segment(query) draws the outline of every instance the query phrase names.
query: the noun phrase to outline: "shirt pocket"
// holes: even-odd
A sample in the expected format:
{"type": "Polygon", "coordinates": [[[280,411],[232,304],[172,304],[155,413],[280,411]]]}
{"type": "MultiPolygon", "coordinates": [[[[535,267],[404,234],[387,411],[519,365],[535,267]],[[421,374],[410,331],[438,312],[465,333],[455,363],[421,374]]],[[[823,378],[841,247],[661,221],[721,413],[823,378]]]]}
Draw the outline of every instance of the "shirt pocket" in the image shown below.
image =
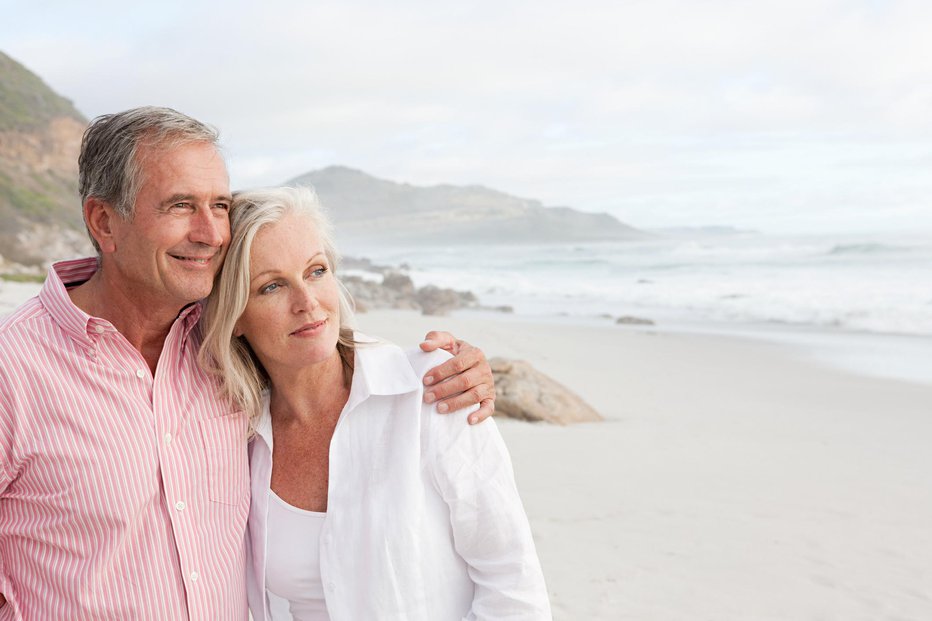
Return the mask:
{"type": "Polygon", "coordinates": [[[242,411],[226,415],[200,420],[199,423],[205,452],[209,500],[221,503],[235,505],[239,504],[248,497],[249,487],[249,470],[247,452],[247,418],[242,411]]]}

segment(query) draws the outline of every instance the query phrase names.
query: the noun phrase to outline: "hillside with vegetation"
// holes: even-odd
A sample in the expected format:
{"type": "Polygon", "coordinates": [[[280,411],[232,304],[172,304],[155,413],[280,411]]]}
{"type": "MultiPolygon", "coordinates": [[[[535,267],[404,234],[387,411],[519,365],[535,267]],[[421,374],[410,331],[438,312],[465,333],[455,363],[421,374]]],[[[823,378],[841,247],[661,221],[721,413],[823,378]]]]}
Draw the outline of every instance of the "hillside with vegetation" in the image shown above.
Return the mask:
{"type": "Polygon", "coordinates": [[[77,189],[77,159],[82,134],[87,122],[69,100],[57,94],[36,75],[15,60],[0,51],[0,266],[13,263],[29,266],[40,266],[52,258],[87,252],[88,246],[84,232],[77,189]]]}

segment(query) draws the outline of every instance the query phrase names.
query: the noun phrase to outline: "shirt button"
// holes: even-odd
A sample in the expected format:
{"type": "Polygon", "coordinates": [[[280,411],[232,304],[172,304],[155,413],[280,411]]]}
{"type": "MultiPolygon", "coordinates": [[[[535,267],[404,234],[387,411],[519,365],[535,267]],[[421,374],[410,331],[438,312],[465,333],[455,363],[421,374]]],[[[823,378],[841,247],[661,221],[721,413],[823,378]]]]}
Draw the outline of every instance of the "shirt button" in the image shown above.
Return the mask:
{"type": "Polygon", "coordinates": [[[173,438],[171,433],[165,433],[163,439],[164,437],[164,443],[167,445],[171,443],[173,438]]]}
{"type": "Polygon", "coordinates": [[[190,574],[190,578],[191,582],[197,582],[199,578],[199,573],[196,571],[192,571],[190,574]]]}
{"type": "Polygon", "coordinates": [[[181,511],[185,509],[186,505],[184,501],[177,501],[175,505],[176,510],[181,511]]]}
{"type": "Polygon", "coordinates": [[[101,334],[105,332],[105,328],[103,326],[99,325],[98,324],[95,328],[96,333],[101,334]]]}
{"type": "Polygon", "coordinates": [[[143,369],[138,369],[136,372],[137,377],[141,379],[146,377],[146,371],[143,369]]]}
{"type": "Polygon", "coordinates": [[[329,582],[328,582],[327,586],[330,591],[334,591],[336,586],[335,583],[336,582],[331,581],[329,582]]]}

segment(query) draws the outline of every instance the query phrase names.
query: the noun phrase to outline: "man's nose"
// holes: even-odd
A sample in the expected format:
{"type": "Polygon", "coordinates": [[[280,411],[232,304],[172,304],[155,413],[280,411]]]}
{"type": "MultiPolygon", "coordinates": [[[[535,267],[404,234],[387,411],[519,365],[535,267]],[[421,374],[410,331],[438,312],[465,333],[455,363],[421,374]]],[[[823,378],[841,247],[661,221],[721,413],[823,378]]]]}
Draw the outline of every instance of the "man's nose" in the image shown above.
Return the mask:
{"type": "Polygon", "coordinates": [[[213,247],[220,247],[224,241],[223,232],[228,225],[225,213],[221,215],[208,208],[199,208],[193,216],[193,220],[190,235],[190,241],[213,247]]]}

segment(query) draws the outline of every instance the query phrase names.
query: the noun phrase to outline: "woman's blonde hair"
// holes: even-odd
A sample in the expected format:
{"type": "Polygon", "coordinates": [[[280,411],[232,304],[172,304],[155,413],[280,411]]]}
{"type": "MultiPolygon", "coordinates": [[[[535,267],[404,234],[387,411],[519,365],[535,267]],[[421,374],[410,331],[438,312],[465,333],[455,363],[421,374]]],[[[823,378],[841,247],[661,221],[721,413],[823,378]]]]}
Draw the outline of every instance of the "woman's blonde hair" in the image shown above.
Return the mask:
{"type": "MultiPolygon", "coordinates": [[[[234,336],[235,325],[245,310],[249,297],[251,247],[256,235],[263,227],[281,221],[286,215],[294,213],[308,217],[316,230],[335,278],[339,257],[333,242],[332,225],[313,191],[307,188],[283,187],[235,192],[230,211],[231,239],[223,266],[215,279],[212,291],[206,302],[202,324],[203,339],[199,357],[200,364],[221,382],[221,395],[248,413],[253,430],[260,413],[262,392],[268,388],[268,376],[246,339],[234,336]]],[[[338,347],[345,366],[352,367],[353,347],[353,310],[350,296],[338,279],[340,322],[338,347]]]]}

